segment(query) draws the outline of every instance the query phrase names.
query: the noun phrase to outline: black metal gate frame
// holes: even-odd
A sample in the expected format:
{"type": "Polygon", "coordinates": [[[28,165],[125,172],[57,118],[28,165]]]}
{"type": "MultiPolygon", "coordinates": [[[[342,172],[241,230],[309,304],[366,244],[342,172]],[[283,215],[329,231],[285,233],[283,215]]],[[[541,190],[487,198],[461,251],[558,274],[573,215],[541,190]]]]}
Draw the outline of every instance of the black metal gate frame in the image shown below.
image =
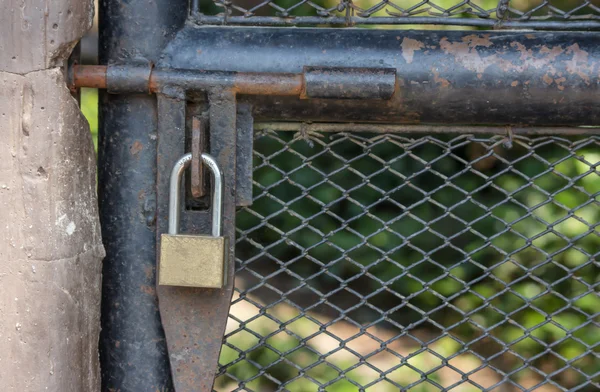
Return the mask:
{"type": "Polygon", "coordinates": [[[482,2],[469,0],[449,2],[424,1],[402,2],[380,0],[366,3],[369,8],[362,8],[360,2],[341,0],[329,2],[326,7],[316,2],[292,1],[283,5],[271,0],[258,2],[258,4],[248,3],[241,0],[234,1],[212,0],[213,4],[218,11],[210,13],[203,12],[200,0],[193,0],[191,6],[192,20],[201,25],[303,26],[334,26],[343,27],[375,25],[419,25],[464,26],[491,28],[554,30],[600,29],[600,8],[589,0],[571,4],[567,9],[559,9],[549,0],[543,0],[527,5],[526,9],[514,7],[510,0],[498,0],[489,8],[482,8],[482,2]],[[298,15],[297,8],[303,5],[316,15],[298,15]],[[268,11],[274,12],[277,16],[267,16],[268,11]]]}
{"type": "MultiPolygon", "coordinates": [[[[402,131],[418,130],[445,123],[501,132],[508,126],[544,133],[544,126],[571,127],[560,131],[582,133],[595,130],[574,127],[600,125],[600,106],[597,99],[600,80],[600,32],[539,33],[416,31],[201,27],[186,23],[186,1],[164,2],[141,15],[145,2],[134,0],[123,8],[118,1],[106,0],[101,4],[101,61],[109,66],[92,69],[76,65],[71,72],[73,86],[107,87],[109,94],[102,95],[99,152],[99,189],[104,240],[107,251],[104,268],[101,352],[104,390],[211,390],[232,294],[234,240],[229,251],[229,285],[223,290],[155,287],[156,240],[167,227],[168,175],[173,164],[186,150],[186,121],[208,110],[210,150],[224,171],[226,194],[224,200],[224,235],[235,237],[235,206],[250,202],[247,194],[243,198],[237,193],[248,188],[253,121],[281,121],[359,123],[358,128],[391,124],[402,131]]],[[[182,214],[182,229],[189,233],[209,233],[210,219],[207,211],[187,210],[182,214]]]]}

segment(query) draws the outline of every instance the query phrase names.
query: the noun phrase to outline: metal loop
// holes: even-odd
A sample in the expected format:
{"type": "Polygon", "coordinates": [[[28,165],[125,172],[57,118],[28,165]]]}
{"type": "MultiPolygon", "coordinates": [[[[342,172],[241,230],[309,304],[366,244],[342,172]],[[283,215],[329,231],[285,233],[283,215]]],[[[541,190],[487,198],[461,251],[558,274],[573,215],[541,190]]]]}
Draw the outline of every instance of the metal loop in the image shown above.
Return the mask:
{"type": "MultiPolygon", "coordinates": [[[[180,208],[179,203],[181,198],[180,193],[182,175],[191,162],[192,157],[192,153],[187,153],[180,158],[175,164],[172,170],[170,179],[169,200],[168,234],[175,235],[179,233],[180,213],[180,208]]],[[[212,174],[213,182],[212,211],[212,236],[217,237],[221,236],[222,230],[223,185],[222,174],[215,159],[211,155],[203,153],[201,156],[203,163],[208,167],[212,174]]]]}

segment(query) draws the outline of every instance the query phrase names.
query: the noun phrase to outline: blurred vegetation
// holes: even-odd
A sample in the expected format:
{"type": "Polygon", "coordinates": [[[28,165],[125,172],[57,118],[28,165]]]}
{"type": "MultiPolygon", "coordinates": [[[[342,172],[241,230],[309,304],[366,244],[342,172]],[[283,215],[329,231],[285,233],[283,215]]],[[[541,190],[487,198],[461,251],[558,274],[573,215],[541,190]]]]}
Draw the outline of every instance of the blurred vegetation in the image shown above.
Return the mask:
{"type": "Polygon", "coordinates": [[[90,88],[81,88],[81,109],[84,115],[88,121],[90,126],[90,131],[91,131],[95,148],[97,149],[98,118],[98,90],[90,88]]]}
{"type": "MultiPolygon", "coordinates": [[[[281,299],[335,319],[348,319],[365,328],[375,325],[406,334],[425,329],[433,337],[453,336],[517,383],[535,375],[528,367],[543,369],[546,374],[557,372],[550,380],[567,389],[581,386],[600,369],[598,354],[600,341],[598,285],[600,281],[600,234],[595,229],[600,219],[600,177],[595,168],[600,161],[599,138],[516,137],[510,150],[502,146],[502,137],[455,136],[403,138],[391,136],[334,134],[306,135],[267,132],[255,141],[255,200],[251,209],[238,212],[237,225],[244,232],[236,247],[241,271],[254,271],[244,287],[269,309],[281,299]],[[267,277],[263,283],[255,275],[267,277]]],[[[226,373],[239,380],[252,380],[252,391],[275,391],[271,380],[256,367],[277,354],[264,346],[246,351],[249,337],[238,332],[228,339],[229,344],[242,350],[224,350],[222,364],[235,363],[226,373]]],[[[274,325],[269,329],[256,322],[252,329],[268,338],[278,335],[272,344],[285,360],[294,361],[290,345],[307,357],[306,343],[288,332],[288,326],[274,325]]],[[[293,380],[297,370],[284,362],[267,369],[268,374],[280,381],[293,380]]],[[[597,391],[599,379],[595,383],[578,390],[597,391]]],[[[317,390],[313,388],[285,386],[290,391],[317,390]]],[[[327,379],[327,365],[314,377],[327,379]]],[[[423,391],[440,389],[424,382],[423,391]]],[[[320,362],[320,356],[313,352],[311,362],[320,362]]],[[[424,369],[423,382],[432,376],[424,369]]],[[[437,348],[424,342],[431,352],[437,348]]]]}

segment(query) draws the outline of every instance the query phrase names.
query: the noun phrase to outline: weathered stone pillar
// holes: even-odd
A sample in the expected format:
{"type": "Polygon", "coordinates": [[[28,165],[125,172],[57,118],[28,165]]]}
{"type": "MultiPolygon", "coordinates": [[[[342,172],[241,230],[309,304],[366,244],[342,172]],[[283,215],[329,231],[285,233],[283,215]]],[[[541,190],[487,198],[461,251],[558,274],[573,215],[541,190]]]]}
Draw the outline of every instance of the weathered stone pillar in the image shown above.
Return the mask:
{"type": "Polygon", "coordinates": [[[98,351],[100,303],[101,263],[104,253],[101,241],[97,209],[95,157],[88,125],[66,86],[62,66],[76,43],[91,25],[93,16],[93,0],[2,0],[0,4],[0,392],[27,391],[94,392],[100,390],[98,351]]]}

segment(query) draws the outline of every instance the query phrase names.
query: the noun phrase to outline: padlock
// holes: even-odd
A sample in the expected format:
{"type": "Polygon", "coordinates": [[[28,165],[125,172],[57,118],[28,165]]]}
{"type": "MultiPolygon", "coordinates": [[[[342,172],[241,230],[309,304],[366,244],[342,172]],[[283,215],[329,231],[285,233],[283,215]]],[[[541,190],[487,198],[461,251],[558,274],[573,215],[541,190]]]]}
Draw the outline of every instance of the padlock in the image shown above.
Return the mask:
{"type": "Polygon", "coordinates": [[[204,152],[201,156],[204,164],[211,170],[213,181],[212,210],[212,236],[179,234],[180,208],[180,191],[182,175],[190,164],[192,158],[192,154],[186,154],[176,162],[171,173],[170,182],[168,229],[168,234],[161,234],[161,244],[159,264],[159,285],[210,288],[221,288],[225,285],[226,270],[226,254],[228,246],[228,239],[222,236],[222,226],[223,184],[221,172],[214,158],[204,152]]]}

